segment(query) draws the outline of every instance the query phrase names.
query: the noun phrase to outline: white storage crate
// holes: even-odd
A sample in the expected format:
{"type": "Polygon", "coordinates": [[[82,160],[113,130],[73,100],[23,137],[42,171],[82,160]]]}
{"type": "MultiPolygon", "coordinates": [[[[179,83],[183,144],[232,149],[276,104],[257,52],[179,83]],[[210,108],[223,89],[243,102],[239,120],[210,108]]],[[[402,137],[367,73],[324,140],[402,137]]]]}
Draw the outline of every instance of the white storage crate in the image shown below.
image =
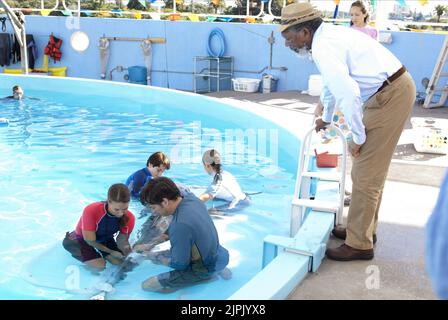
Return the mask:
{"type": "Polygon", "coordinates": [[[244,78],[234,78],[236,79],[232,79],[232,80],[234,91],[247,92],[257,92],[259,89],[260,79],[244,78]]]}
{"type": "Polygon", "coordinates": [[[414,117],[410,119],[413,128],[414,138],[414,146],[417,151],[425,153],[448,154],[448,120],[442,119],[424,118],[414,117]]]}

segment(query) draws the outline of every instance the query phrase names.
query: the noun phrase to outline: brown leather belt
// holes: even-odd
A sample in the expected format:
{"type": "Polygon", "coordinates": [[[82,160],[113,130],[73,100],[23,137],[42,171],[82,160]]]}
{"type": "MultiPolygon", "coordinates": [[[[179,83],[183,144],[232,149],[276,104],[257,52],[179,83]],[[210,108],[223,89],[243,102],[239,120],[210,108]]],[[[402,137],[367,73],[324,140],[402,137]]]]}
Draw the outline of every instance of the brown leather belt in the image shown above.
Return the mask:
{"type": "Polygon", "coordinates": [[[377,90],[377,93],[381,91],[382,90],[407,71],[405,67],[403,65],[401,68],[388,78],[384,82],[381,87],[377,90]]]}

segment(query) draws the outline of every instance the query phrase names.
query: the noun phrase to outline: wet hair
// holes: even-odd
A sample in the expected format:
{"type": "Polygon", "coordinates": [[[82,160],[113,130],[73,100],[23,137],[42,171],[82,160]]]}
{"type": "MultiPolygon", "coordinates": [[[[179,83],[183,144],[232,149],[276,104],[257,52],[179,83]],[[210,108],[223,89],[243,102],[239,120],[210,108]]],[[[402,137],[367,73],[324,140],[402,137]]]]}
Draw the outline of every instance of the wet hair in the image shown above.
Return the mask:
{"type": "MultiPolygon", "coordinates": [[[[362,1],[358,0],[354,2],[353,2],[351,6],[351,8],[356,7],[358,7],[364,15],[365,14],[366,14],[366,18],[365,16],[364,21],[366,24],[369,18],[369,13],[368,13],[365,5],[362,1]]],[[[350,20],[350,26],[354,25],[353,24],[352,20],[351,22],[350,20]]]]}
{"type": "Polygon", "coordinates": [[[168,157],[162,152],[154,152],[148,159],[146,165],[147,166],[149,166],[150,163],[153,167],[158,167],[161,165],[163,165],[168,171],[170,168],[170,161],[168,157]]]}
{"type": "Polygon", "coordinates": [[[309,30],[313,35],[315,32],[323,22],[323,19],[319,17],[314,19],[313,19],[293,26],[286,30],[288,30],[290,29],[297,33],[298,32],[305,28],[309,30]]]}
{"type": "MultiPolygon", "coordinates": [[[[125,184],[119,183],[118,184],[114,184],[110,187],[108,191],[108,195],[107,199],[111,202],[128,203],[130,202],[130,192],[128,188],[125,184]]],[[[128,214],[124,214],[120,219],[119,223],[120,227],[125,227],[127,224],[129,220],[128,214]]]]}
{"type": "Polygon", "coordinates": [[[126,203],[130,202],[130,193],[128,187],[124,184],[120,183],[116,183],[118,184],[114,184],[109,188],[108,193],[108,201],[118,202],[122,203],[126,203]]]}
{"type": "Polygon", "coordinates": [[[214,149],[211,149],[206,151],[203,155],[202,160],[204,164],[209,164],[213,168],[216,173],[212,182],[216,184],[219,180],[222,172],[221,157],[221,156],[218,151],[214,149]]]}
{"type": "Polygon", "coordinates": [[[165,177],[161,177],[150,180],[142,189],[140,195],[140,199],[141,203],[145,205],[150,204],[156,204],[158,205],[162,203],[164,198],[171,200],[175,200],[181,197],[180,191],[176,184],[170,179],[165,177]]]}
{"type": "Polygon", "coordinates": [[[20,88],[22,88],[18,85],[14,85],[16,86],[13,86],[12,91],[15,92],[16,91],[20,88]]]}

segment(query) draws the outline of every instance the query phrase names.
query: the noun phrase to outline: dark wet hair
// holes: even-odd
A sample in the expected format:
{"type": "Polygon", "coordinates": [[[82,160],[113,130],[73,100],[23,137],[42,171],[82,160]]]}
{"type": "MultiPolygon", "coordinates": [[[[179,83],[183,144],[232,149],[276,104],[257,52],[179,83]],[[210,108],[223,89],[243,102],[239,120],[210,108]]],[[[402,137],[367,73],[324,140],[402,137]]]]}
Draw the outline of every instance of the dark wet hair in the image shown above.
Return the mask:
{"type": "Polygon", "coordinates": [[[168,171],[170,168],[170,161],[168,157],[162,152],[155,152],[157,153],[153,153],[148,159],[146,165],[147,166],[149,166],[150,163],[153,167],[158,167],[161,165],[163,165],[168,171]]]}
{"type": "Polygon", "coordinates": [[[128,188],[125,184],[119,183],[115,184],[114,184],[109,188],[108,193],[108,200],[111,201],[115,202],[126,203],[130,202],[130,193],[128,188]]]}
{"type": "MultiPolygon", "coordinates": [[[[129,203],[130,201],[130,193],[128,188],[125,184],[119,183],[118,184],[114,184],[109,188],[108,193],[108,198],[107,196],[108,201],[114,202],[125,203],[129,203]]],[[[124,214],[120,219],[119,223],[120,227],[125,227],[127,224],[129,220],[128,214],[124,214]]]]}
{"type": "Polygon", "coordinates": [[[288,30],[290,29],[294,31],[294,32],[298,32],[305,28],[309,30],[313,35],[315,32],[323,22],[323,19],[319,17],[293,26],[287,29],[288,30]]]}
{"type": "MultiPolygon", "coordinates": [[[[362,13],[367,15],[365,16],[364,21],[366,24],[369,18],[369,13],[368,13],[365,5],[362,1],[358,0],[354,2],[353,2],[351,6],[351,8],[356,7],[360,8],[362,13]]],[[[354,25],[353,24],[352,20],[351,22],[350,20],[350,26],[354,25]]]]}
{"type": "Polygon", "coordinates": [[[171,200],[175,200],[181,197],[180,191],[176,184],[170,179],[165,177],[161,177],[150,180],[142,189],[140,195],[140,199],[141,203],[145,205],[150,204],[161,204],[164,198],[171,200]]]}
{"type": "Polygon", "coordinates": [[[12,90],[13,92],[17,91],[20,87],[19,85],[14,85],[16,86],[13,86],[12,90]]]}

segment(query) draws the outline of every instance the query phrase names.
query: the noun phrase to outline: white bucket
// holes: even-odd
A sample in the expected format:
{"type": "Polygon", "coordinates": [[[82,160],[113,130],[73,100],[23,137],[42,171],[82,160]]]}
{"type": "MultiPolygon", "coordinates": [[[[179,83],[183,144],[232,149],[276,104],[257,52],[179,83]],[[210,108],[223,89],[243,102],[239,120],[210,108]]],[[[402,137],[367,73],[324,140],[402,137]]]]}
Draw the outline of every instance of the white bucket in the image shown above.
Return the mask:
{"type": "Polygon", "coordinates": [[[308,94],[312,96],[320,96],[323,86],[323,81],[321,75],[315,74],[314,75],[310,75],[308,83],[308,94]]]}

